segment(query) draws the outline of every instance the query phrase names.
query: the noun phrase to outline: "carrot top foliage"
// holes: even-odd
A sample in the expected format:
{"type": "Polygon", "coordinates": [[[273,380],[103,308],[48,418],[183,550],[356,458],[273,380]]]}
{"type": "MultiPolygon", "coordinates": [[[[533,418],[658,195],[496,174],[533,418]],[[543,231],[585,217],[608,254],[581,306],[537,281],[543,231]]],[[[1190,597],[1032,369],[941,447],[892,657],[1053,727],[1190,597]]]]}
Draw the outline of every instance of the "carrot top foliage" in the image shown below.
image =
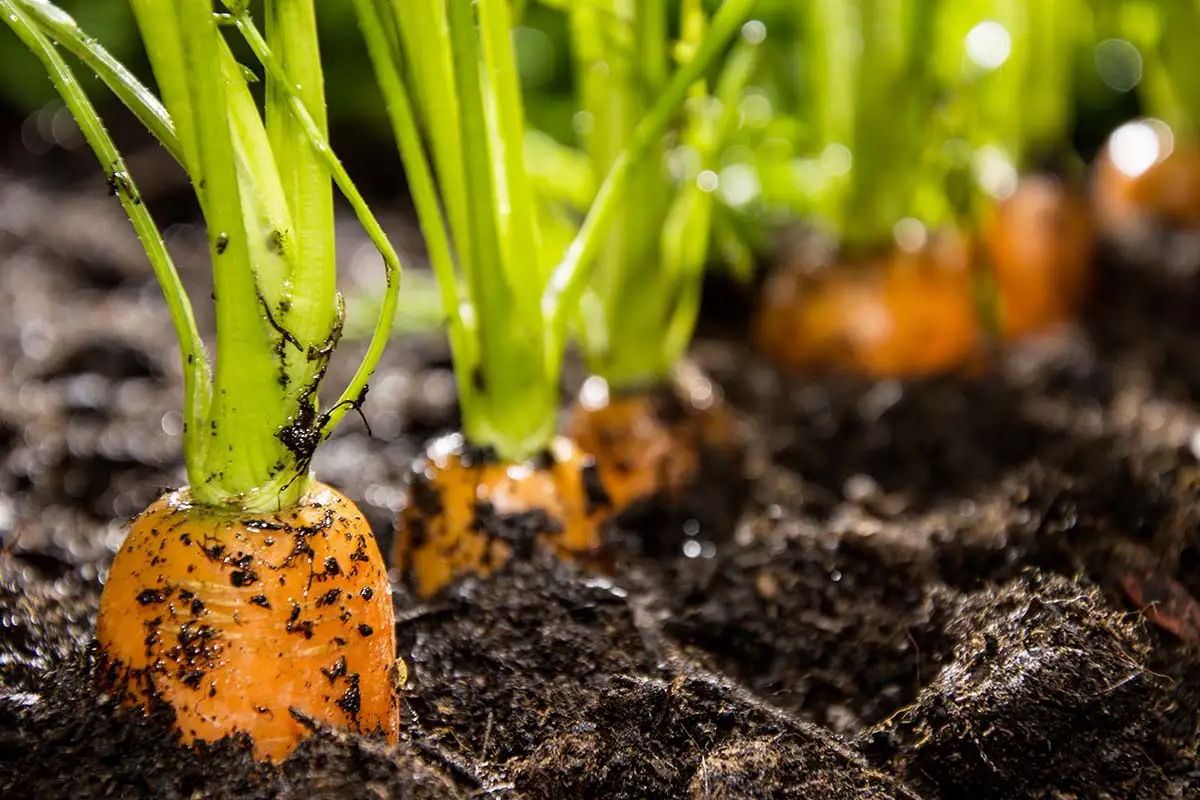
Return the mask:
{"type": "Polygon", "coordinates": [[[602,167],[606,175],[577,234],[563,253],[543,226],[523,149],[527,127],[511,38],[513,6],[508,0],[450,0],[411,4],[398,0],[354,0],[394,129],[439,286],[455,361],[465,435],[473,444],[493,447],[502,458],[520,461],[545,449],[554,435],[560,370],[570,326],[604,238],[624,204],[631,202],[639,164],[651,153],[694,84],[723,51],[748,14],[754,0],[728,0],[715,15],[706,36],[695,42],[693,55],[667,79],[665,69],[652,101],[602,167]]]}
{"type": "Polygon", "coordinates": [[[243,2],[224,1],[225,13],[214,13],[211,0],[129,0],[162,97],[155,96],[58,8],[45,0],[0,0],[7,24],[40,57],[109,176],[110,184],[129,214],[164,291],[181,348],[186,383],[184,453],[193,498],[199,503],[260,512],[293,505],[310,488],[309,466],[315,448],[362,395],[384,345],[396,306],[400,262],[328,145],[322,73],[313,0],[265,0],[265,35],[260,33],[243,2]],[[104,126],[59,50],[69,50],[100,77],[187,170],[207,224],[217,322],[217,353],[210,364],[194,320],[191,305],[162,239],[104,126]],[[317,391],[341,332],[344,314],[336,283],[332,179],[346,196],[384,257],[387,270],[385,298],[368,352],[338,402],[324,410],[318,405],[317,391]],[[246,40],[264,72],[265,104],[260,112],[247,84],[260,78],[236,60],[222,31],[234,30],[246,40]]]}
{"type": "MultiPolygon", "coordinates": [[[[600,247],[596,265],[580,303],[577,330],[592,372],[619,386],[637,386],[665,379],[690,342],[699,306],[700,284],[719,207],[715,198],[721,154],[740,123],[740,95],[753,73],[765,28],[756,21],[731,49],[713,83],[700,79],[691,86],[677,126],[651,144],[630,177],[630,201],[617,211],[600,247]]],[[[710,22],[700,0],[687,0],[679,6],[679,41],[671,40],[669,4],[664,0],[643,2],[567,3],[558,0],[545,3],[562,9],[567,16],[580,130],[578,150],[536,132],[527,139],[540,195],[576,210],[586,209],[594,194],[594,175],[603,175],[634,138],[639,120],[667,84],[673,64],[686,64],[706,35],[710,22]]]]}
{"type": "Polygon", "coordinates": [[[1034,157],[1066,148],[1071,119],[1073,83],[1086,36],[1087,0],[1046,3],[1034,0],[817,0],[796,4],[775,0],[768,20],[774,34],[766,41],[773,74],[760,76],[772,104],[772,119],[758,141],[748,142],[762,192],[752,211],[782,210],[811,219],[834,238],[852,247],[873,247],[890,240],[898,223],[912,218],[929,228],[955,224],[973,225],[984,207],[1014,190],[1018,174],[1032,166],[1034,157]]]}
{"type": "Polygon", "coordinates": [[[1195,63],[1195,32],[1200,29],[1200,7],[1190,0],[1117,0],[1110,2],[1091,0],[1096,28],[1099,35],[1118,37],[1136,47],[1137,69],[1140,73],[1137,90],[1148,113],[1168,124],[1176,134],[1194,141],[1200,137],[1200,76],[1195,63]]]}

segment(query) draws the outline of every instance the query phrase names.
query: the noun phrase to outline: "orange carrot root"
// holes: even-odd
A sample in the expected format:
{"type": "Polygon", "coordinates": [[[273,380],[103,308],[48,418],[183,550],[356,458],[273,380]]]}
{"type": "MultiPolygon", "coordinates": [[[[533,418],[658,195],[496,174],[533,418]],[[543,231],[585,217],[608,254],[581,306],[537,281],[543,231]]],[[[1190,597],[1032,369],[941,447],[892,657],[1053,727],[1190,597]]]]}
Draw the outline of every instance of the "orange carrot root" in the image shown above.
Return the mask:
{"type": "Polygon", "coordinates": [[[1052,175],[1025,176],[1014,195],[998,203],[985,222],[977,244],[950,230],[933,236],[919,249],[907,252],[894,246],[889,252],[813,274],[796,269],[780,270],[768,280],[755,322],[754,339],[761,351],[789,371],[826,367],[874,377],[916,377],[977,368],[986,357],[986,334],[977,292],[978,269],[975,262],[986,259],[994,284],[999,333],[1007,341],[1047,331],[1071,319],[1087,292],[1094,249],[1095,233],[1089,210],[1080,192],[1052,175]]]}
{"type": "Polygon", "coordinates": [[[316,483],[300,506],[271,514],[247,514],[191,505],[186,488],[162,497],[133,521],[129,535],[114,561],[101,598],[97,627],[99,651],[98,677],[104,687],[132,705],[167,704],[174,711],[176,728],[183,744],[216,740],[236,732],[250,735],[256,758],[282,761],[311,730],[291,713],[363,734],[382,731],[390,742],[398,741],[398,704],[390,672],[396,662],[394,620],[386,569],[367,522],[351,500],[329,486],[316,483]]]}
{"type": "Polygon", "coordinates": [[[1165,124],[1155,120],[1137,120],[1118,129],[1098,157],[1093,172],[1093,202],[1099,220],[1106,230],[1122,235],[1136,234],[1151,228],[1200,230],[1200,147],[1197,143],[1177,140],[1165,124]]]}
{"type": "Polygon", "coordinates": [[[1031,175],[1022,178],[1016,193],[999,203],[983,227],[983,238],[995,280],[999,304],[999,327],[1003,338],[1010,340],[1052,329],[1073,317],[1088,288],[1095,238],[1089,210],[1081,193],[1053,176],[1031,175]]]}
{"type": "Polygon", "coordinates": [[[615,516],[636,503],[656,498],[671,502],[679,499],[685,489],[696,481],[708,451],[731,453],[736,450],[732,420],[718,389],[698,374],[639,390],[613,392],[601,378],[590,377],[570,411],[563,431],[584,451],[594,456],[601,481],[611,500],[610,515],[615,516]]]}
{"type": "Polygon", "coordinates": [[[543,546],[565,559],[589,562],[601,552],[600,511],[610,503],[591,459],[565,437],[556,438],[543,458],[520,464],[501,462],[491,454],[470,449],[460,435],[452,434],[431,442],[424,456],[412,465],[407,503],[398,516],[393,561],[409,587],[418,597],[429,598],[463,577],[472,576],[487,577],[504,567],[515,552],[543,546]]]}
{"type": "Polygon", "coordinates": [[[970,244],[962,237],[950,233],[935,237],[914,253],[896,249],[860,262],[839,266],[814,275],[786,269],[769,278],[755,322],[754,340],[762,352],[790,372],[820,366],[877,377],[911,377],[928,375],[972,366],[980,357],[983,332],[972,285],[970,244]]]}

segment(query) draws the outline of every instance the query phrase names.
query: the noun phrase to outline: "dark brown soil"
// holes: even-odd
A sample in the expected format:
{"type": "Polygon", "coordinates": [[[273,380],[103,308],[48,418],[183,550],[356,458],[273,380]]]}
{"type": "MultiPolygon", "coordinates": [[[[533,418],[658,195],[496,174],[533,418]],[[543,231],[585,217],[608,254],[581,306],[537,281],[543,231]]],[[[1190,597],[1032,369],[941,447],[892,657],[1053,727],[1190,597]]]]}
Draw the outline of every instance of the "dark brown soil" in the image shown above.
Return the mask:
{"type": "MultiPolygon", "coordinates": [[[[97,191],[54,196],[24,180],[0,177],[0,698],[0,796],[7,798],[143,797],[906,798],[1156,798],[1200,796],[1200,570],[1200,414],[1200,289],[1186,275],[1106,265],[1089,318],[1068,336],[1015,351],[986,376],[872,384],[838,377],[786,382],[740,344],[746,320],[733,304],[709,305],[696,359],[716,378],[741,416],[751,445],[743,476],[725,475],[724,487],[747,485],[742,508],[727,508],[728,490],[698,492],[682,510],[647,509],[626,519],[614,540],[629,545],[610,577],[544,561],[517,563],[491,582],[469,581],[433,604],[396,593],[399,652],[409,667],[400,746],[322,730],[279,769],[253,763],[243,742],[229,740],[193,753],[173,745],[161,719],[116,707],[92,685],[90,641],[101,583],[129,516],[183,477],[179,460],[179,370],[163,303],[117,205],[97,191]]],[[[351,419],[316,459],[318,473],[359,501],[386,547],[404,473],[426,438],[455,424],[453,385],[444,346],[422,338],[391,346],[364,408],[375,437],[351,419]]],[[[170,234],[185,274],[202,274],[193,232],[179,226],[170,234]]],[[[348,233],[343,251],[350,262],[362,242],[348,233]]],[[[374,277],[366,260],[351,275],[374,277]]]]}

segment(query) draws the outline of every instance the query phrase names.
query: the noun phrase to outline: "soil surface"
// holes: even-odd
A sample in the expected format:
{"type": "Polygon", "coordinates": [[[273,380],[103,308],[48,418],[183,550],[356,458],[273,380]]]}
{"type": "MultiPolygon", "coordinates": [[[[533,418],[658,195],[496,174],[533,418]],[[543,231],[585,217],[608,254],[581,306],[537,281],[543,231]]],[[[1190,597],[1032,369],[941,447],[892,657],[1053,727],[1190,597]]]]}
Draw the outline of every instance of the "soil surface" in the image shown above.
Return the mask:
{"type": "MultiPolygon", "coordinates": [[[[470,580],[429,604],[396,591],[398,649],[408,666],[399,747],[322,729],[279,768],[255,764],[240,740],[185,751],[164,734],[164,721],[114,706],[91,683],[91,640],[99,591],[129,517],[183,478],[179,454],[180,369],[163,302],[118,206],[98,185],[56,194],[16,176],[0,176],[0,675],[0,796],[7,798],[145,797],[650,798],[1167,798],[1200,796],[1200,513],[1195,502],[1200,483],[1200,284],[1181,272],[1102,263],[1089,316],[1062,336],[1013,350],[985,374],[914,382],[866,382],[836,376],[786,381],[742,344],[747,320],[727,286],[711,293],[694,359],[720,384],[748,439],[744,475],[723,475],[724,491],[699,491],[679,509],[645,509],[611,533],[622,549],[608,576],[538,559],[514,564],[491,581],[470,580]]],[[[426,439],[457,424],[453,383],[445,346],[435,336],[398,341],[388,350],[364,408],[373,436],[351,417],[315,460],[318,474],[361,504],[386,550],[405,472],[426,439]]],[[[207,297],[196,230],[177,224],[167,235],[196,297],[207,297]]],[[[342,249],[352,281],[372,281],[378,268],[349,222],[342,249]]],[[[404,255],[417,254],[411,229],[392,219],[404,255]]],[[[330,373],[331,390],[344,380],[352,344],[330,373]]]]}

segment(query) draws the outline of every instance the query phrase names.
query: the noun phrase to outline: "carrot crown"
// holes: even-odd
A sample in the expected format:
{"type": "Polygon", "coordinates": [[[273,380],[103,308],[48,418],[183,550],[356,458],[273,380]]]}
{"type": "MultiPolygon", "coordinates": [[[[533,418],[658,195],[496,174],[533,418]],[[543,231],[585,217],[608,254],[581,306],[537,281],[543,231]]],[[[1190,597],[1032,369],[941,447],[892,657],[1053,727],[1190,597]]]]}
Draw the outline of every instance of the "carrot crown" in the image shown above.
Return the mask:
{"type": "Polygon", "coordinates": [[[399,266],[396,255],[330,149],[326,137],[323,87],[313,0],[265,0],[265,38],[257,31],[244,2],[224,2],[228,13],[214,14],[211,0],[130,0],[161,94],[161,101],[81,31],[67,14],[44,0],[0,0],[7,22],[42,60],[107,172],[111,186],[127,210],[163,288],[180,343],[186,381],[184,453],[193,498],[199,503],[262,512],[292,505],[307,492],[312,453],[341,417],[360,400],[384,345],[396,306],[399,266]],[[210,366],[179,276],[117,150],[54,42],[75,54],[109,86],[184,167],[190,177],[208,226],[217,326],[215,361],[210,366]],[[331,175],[383,254],[388,273],[385,299],[368,352],[338,402],[322,411],[316,394],[341,330],[343,313],[336,283],[331,175]],[[228,27],[240,32],[265,70],[265,114],[259,111],[246,84],[257,77],[236,60],[220,29],[228,27]]]}
{"type": "Polygon", "coordinates": [[[633,167],[655,145],[696,79],[707,69],[739,27],[753,0],[728,0],[692,58],[665,83],[655,102],[614,157],[589,213],[562,257],[539,219],[532,180],[523,157],[524,113],[511,39],[511,8],[509,0],[449,0],[415,3],[398,0],[354,0],[395,132],[448,320],[466,436],[473,444],[492,447],[505,459],[522,460],[546,448],[554,434],[560,370],[569,326],[599,247],[636,173],[633,167]]]}
{"type": "MultiPolygon", "coordinates": [[[[629,387],[665,379],[690,342],[699,308],[700,282],[709,251],[721,154],[739,123],[739,97],[755,69],[762,24],[748,30],[727,57],[711,92],[704,78],[690,86],[683,116],[671,136],[656,138],[630,176],[630,196],[637,200],[623,205],[615,214],[599,251],[597,263],[579,306],[578,333],[591,371],[617,386],[629,387]]],[[[680,6],[679,42],[670,41],[667,0],[602,4],[579,3],[566,6],[576,77],[577,107],[585,123],[580,132],[581,152],[539,134],[529,137],[530,163],[540,195],[583,211],[592,200],[594,175],[607,173],[636,134],[638,121],[669,81],[671,61],[687,63],[703,40],[710,23],[700,0],[685,0],[680,6]]]]}

